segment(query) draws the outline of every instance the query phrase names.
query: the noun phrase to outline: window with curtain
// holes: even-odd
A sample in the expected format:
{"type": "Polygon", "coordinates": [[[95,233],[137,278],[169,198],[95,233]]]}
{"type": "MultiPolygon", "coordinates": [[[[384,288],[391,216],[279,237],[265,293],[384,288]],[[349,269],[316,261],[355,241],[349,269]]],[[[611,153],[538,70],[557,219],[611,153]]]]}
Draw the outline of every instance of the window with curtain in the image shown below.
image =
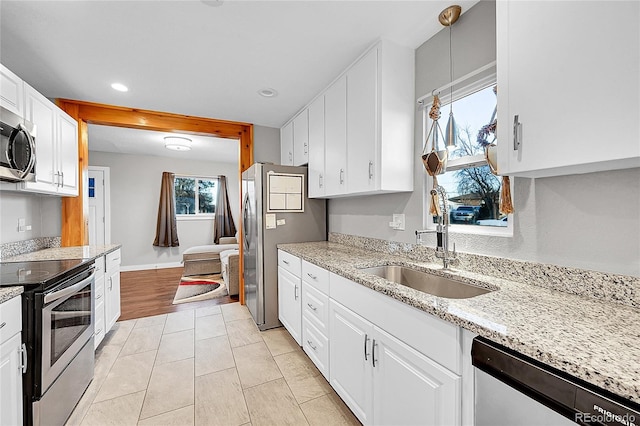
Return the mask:
{"type": "MultiPolygon", "coordinates": [[[[477,85],[470,90],[469,87],[453,93],[453,111],[458,127],[458,136],[455,148],[450,149],[446,172],[438,177],[438,184],[445,188],[448,198],[449,219],[452,232],[500,235],[512,235],[512,225],[509,220],[511,215],[504,215],[499,212],[499,201],[502,182],[501,177],[492,174],[486,161],[483,147],[477,139],[480,128],[489,123],[496,105],[496,96],[493,91],[495,80],[485,80],[482,85],[477,85]]],[[[434,229],[439,217],[429,215],[429,204],[432,200],[428,193],[432,187],[432,178],[425,173],[424,188],[424,197],[425,227],[434,229]]],[[[450,100],[445,97],[441,109],[442,116],[440,120],[444,126],[450,110],[450,100]]],[[[429,108],[424,109],[424,126],[427,130],[431,125],[431,120],[428,115],[429,108]]]]}
{"type": "Polygon", "coordinates": [[[176,207],[176,215],[178,220],[182,219],[197,218],[207,219],[215,217],[218,192],[218,178],[204,177],[189,177],[176,175],[174,184],[176,207]]]}

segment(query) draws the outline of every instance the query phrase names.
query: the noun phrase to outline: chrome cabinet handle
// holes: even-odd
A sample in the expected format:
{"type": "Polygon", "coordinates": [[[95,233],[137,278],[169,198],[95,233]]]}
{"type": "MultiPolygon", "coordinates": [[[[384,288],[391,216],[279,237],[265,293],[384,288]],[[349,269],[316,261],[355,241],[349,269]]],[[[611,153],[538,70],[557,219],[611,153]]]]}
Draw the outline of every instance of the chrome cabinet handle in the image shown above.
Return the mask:
{"type": "Polygon", "coordinates": [[[376,365],[375,349],[377,345],[375,339],[373,339],[372,346],[372,364],[374,368],[376,365]]]}
{"type": "Polygon", "coordinates": [[[20,351],[21,359],[21,363],[20,368],[23,374],[26,373],[28,365],[28,360],[26,344],[22,343],[20,351]]]}
{"type": "Polygon", "coordinates": [[[372,180],[373,178],[373,162],[371,161],[369,161],[369,180],[372,180]]]}
{"type": "Polygon", "coordinates": [[[307,303],[308,307],[314,311],[318,310],[316,309],[318,308],[314,306],[310,303],[307,303]]]}
{"type": "Polygon", "coordinates": [[[341,168],[340,171],[339,183],[342,184],[344,184],[344,169],[341,168]]]}
{"type": "Polygon", "coordinates": [[[110,285],[109,284],[109,288],[110,292],[112,290],[113,282],[112,277],[109,277],[110,285]]]}
{"type": "Polygon", "coordinates": [[[298,287],[299,286],[295,285],[294,292],[294,299],[297,300],[298,298],[298,287]]]}
{"type": "Polygon", "coordinates": [[[286,265],[289,265],[290,264],[289,261],[285,260],[281,261],[286,265]]]}
{"type": "Polygon", "coordinates": [[[6,322],[2,322],[0,325],[0,329],[1,329],[6,326],[6,322]]]}
{"type": "Polygon", "coordinates": [[[311,279],[316,280],[317,280],[317,276],[314,275],[310,273],[307,273],[307,274],[311,279]]]}
{"type": "Polygon", "coordinates": [[[64,185],[64,173],[62,170],[60,173],[61,179],[60,186],[63,187],[64,185]]]}
{"type": "Polygon", "coordinates": [[[321,174],[319,174],[319,188],[322,188],[323,186],[323,175],[321,174]]]}
{"type": "Polygon", "coordinates": [[[291,151],[289,151],[289,161],[293,161],[293,155],[291,151]]]}
{"type": "Polygon", "coordinates": [[[103,295],[102,294],[98,294],[96,297],[96,301],[97,300],[101,299],[103,295]]]}
{"type": "Polygon", "coordinates": [[[519,121],[519,115],[514,115],[513,134],[513,143],[514,143],[513,147],[514,151],[516,151],[520,149],[522,141],[521,139],[522,137],[521,124],[519,121]]]}
{"type": "Polygon", "coordinates": [[[367,334],[365,334],[364,345],[364,358],[366,362],[368,359],[367,347],[367,343],[369,339],[367,334]]]}
{"type": "Polygon", "coordinates": [[[306,143],[304,143],[304,153],[305,155],[308,154],[308,144],[306,143]]]}
{"type": "Polygon", "coordinates": [[[97,335],[101,333],[102,332],[102,328],[98,329],[95,333],[97,335]]]}
{"type": "Polygon", "coordinates": [[[313,342],[309,340],[307,340],[308,345],[315,351],[317,350],[317,347],[313,345],[313,342]]]}

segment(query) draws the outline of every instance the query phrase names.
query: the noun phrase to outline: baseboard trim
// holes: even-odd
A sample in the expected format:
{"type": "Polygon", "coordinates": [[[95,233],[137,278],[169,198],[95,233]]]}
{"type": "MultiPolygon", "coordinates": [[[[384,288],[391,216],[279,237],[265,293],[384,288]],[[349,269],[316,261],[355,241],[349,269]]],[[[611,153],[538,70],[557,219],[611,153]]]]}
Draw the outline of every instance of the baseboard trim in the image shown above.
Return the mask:
{"type": "Polygon", "coordinates": [[[133,271],[150,270],[172,268],[182,267],[183,266],[182,262],[169,262],[171,263],[151,264],[121,266],[119,271],[124,272],[133,271]]]}

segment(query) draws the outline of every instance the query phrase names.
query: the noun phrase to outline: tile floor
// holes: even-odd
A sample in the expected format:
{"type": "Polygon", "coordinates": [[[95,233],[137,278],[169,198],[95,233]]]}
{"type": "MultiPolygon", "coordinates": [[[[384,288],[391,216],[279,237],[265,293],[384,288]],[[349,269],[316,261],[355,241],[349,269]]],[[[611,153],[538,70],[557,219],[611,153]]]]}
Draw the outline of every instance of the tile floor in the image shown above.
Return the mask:
{"type": "Polygon", "coordinates": [[[285,329],[281,328],[260,332],[254,324],[246,307],[232,303],[115,323],[113,330],[106,336],[97,351],[94,379],[69,419],[66,425],[254,425],[360,425],[357,420],[285,329]]]}

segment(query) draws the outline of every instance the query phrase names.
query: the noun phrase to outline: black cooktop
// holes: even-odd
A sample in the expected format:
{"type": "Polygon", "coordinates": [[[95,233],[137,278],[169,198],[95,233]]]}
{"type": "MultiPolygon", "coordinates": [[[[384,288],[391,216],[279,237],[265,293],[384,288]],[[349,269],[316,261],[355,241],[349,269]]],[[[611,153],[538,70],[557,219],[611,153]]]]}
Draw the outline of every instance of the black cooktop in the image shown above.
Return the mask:
{"type": "Polygon", "coordinates": [[[38,287],[48,287],[61,281],[83,270],[86,263],[86,259],[68,259],[66,260],[54,260],[40,261],[18,262],[0,262],[0,287],[17,286],[23,286],[27,289],[38,287]]]}

